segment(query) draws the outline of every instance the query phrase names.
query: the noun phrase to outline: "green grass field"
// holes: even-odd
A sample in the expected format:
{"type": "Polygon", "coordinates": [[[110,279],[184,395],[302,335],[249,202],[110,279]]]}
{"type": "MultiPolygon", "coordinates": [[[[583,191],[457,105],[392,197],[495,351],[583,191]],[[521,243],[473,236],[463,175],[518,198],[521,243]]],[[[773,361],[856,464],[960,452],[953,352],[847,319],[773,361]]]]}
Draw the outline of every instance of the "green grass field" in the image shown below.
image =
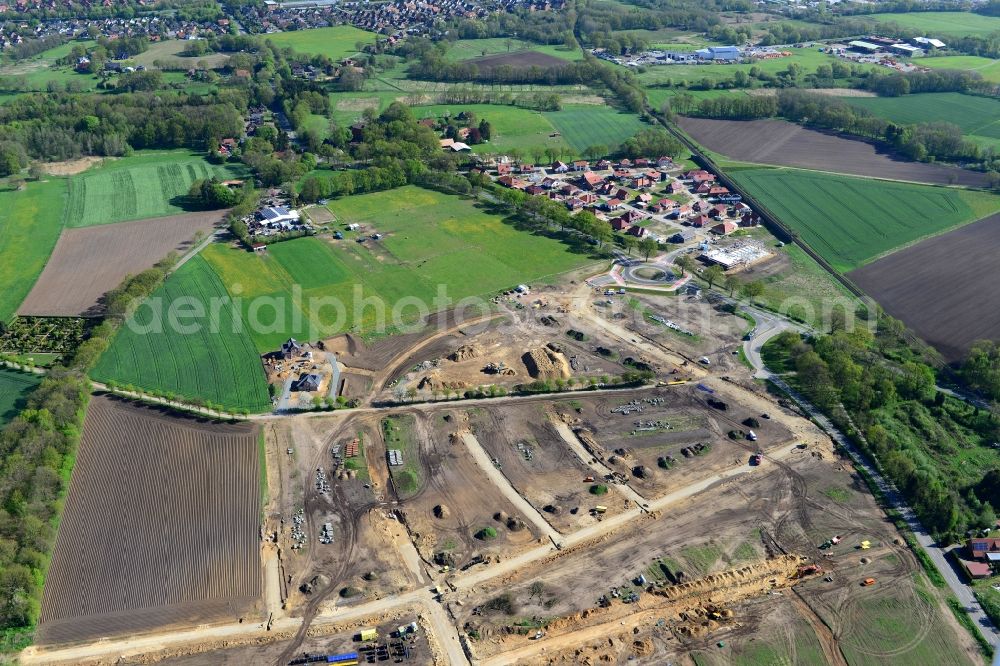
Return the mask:
{"type": "MultiPolygon", "coordinates": [[[[165,392],[188,399],[198,399],[222,405],[228,409],[261,412],[271,408],[265,377],[259,356],[246,333],[241,331],[230,306],[216,300],[217,325],[209,323],[209,317],[177,320],[182,325],[198,323],[200,329],[189,332],[170,325],[169,308],[181,298],[209,313],[213,313],[213,299],[227,299],[228,295],[219,278],[207,262],[198,255],[178,269],[136,314],[134,322],[137,326],[127,325],[122,328],[91,374],[95,380],[133,386],[149,391],[165,392]],[[155,313],[159,313],[162,326],[157,327],[155,313]]],[[[179,311],[190,312],[192,308],[176,305],[179,311]]]]}
{"type": "Polygon", "coordinates": [[[444,306],[434,303],[441,285],[448,301],[491,294],[523,282],[537,283],[555,279],[560,274],[588,263],[590,259],[556,240],[519,231],[496,216],[476,208],[471,201],[410,186],[385,192],[348,197],[329,204],[341,224],[356,222],[364,224],[368,234],[377,231],[386,235],[380,242],[355,243],[351,233],[342,241],[312,237],[272,245],[263,257],[217,243],[201,253],[233,294],[243,298],[244,317],[250,320],[253,300],[267,296],[286,305],[276,317],[270,307],[254,318],[274,325],[250,333],[259,353],[275,349],[291,335],[310,341],[350,330],[368,337],[390,334],[402,325],[412,323],[421,312],[413,304],[393,315],[393,308],[414,300],[433,312],[444,306]]]}
{"type": "Polygon", "coordinates": [[[33,375],[0,368],[0,427],[6,425],[24,406],[24,402],[27,397],[41,381],[41,377],[33,375]]]}
{"type": "Polygon", "coordinates": [[[179,199],[186,195],[191,184],[196,180],[214,175],[224,179],[244,176],[247,170],[241,165],[212,165],[199,155],[183,150],[170,151],[141,151],[129,157],[107,161],[101,166],[69,178],[69,199],[65,211],[66,227],[83,227],[183,213],[179,199]]]}
{"type": "Polygon", "coordinates": [[[868,17],[877,21],[895,23],[901,26],[927,32],[931,37],[946,36],[982,36],[1000,30],[1000,17],[993,17],[967,12],[911,12],[909,13],[891,13],[873,14],[868,17]]]}
{"type": "Polygon", "coordinates": [[[24,191],[0,190],[0,209],[3,213],[0,217],[0,284],[3,288],[0,292],[0,321],[7,322],[16,311],[33,286],[44,267],[62,230],[63,211],[66,201],[66,180],[49,176],[46,181],[28,183],[24,191]]]}
{"type": "Polygon", "coordinates": [[[94,75],[78,73],[72,66],[60,66],[56,64],[56,60],[67,56],[75,45],[79,44],[88,48],[94,45],[94,41],[86,41],[80,42],[70,41],[43,52],[31,58],[17,62],[3,62],[0,66],[0,76],[13,76],[24,77],[31,91],[46,91],[49,81],[64,85],[71,80],[80,85],[82,90],[89,91],[95,89],[100,80],[98,76],[94,75]]]}
{"type": "Polygon", "coordinates": [[[556,130],[547,114],[512,106],[483,104],[424,105],[413,109],[416,118],[441,118],[446,111],[456,116],[460,111],[472,111],[478,120],[485,119],[491,124],[492,136],[490,142],[476,145],[472,147],[474,153],[495,153],[518,149],[530,155],[533,148],[538,147],[543,149],[550,147],[568,154],[572,152],[567,143],[559,137],[550,137],[556,130]]]}
{"type": "Polygon", "coordinates": [[[903,124],[948,122],[959,126],[969,139],[985,145],[1000,147],[1000,101],[992,98],[974,96],[957,93],[926,93],[899,97],[853,97],[844,99],[850,104],[867,110],[878,116],[903,124]]]}
{"type": "Polygon", "coordinates": [[[735,169],[729,174],[753,196],[774,213],[838,270],[849,271],[902,246],[985,216],[1000,209],[1000,197],[986,193],[939,187],[867,179],[785,168],[735,169]]]}
{"type": "Polygon", "coordinates": [[[602,144],[612,150],[642,129],[648,127],[634,114],[620,112],[609,106],[569,105],[558,111],[543,114],[561,134],[566,142],[577,151],[581,153],[588,147],[597,144],[602,144]]]}
{"type": "Polygon", "coordinates": [[[483,39],[461,39],[451,43],[445,56],[448,61],[458,61],[490,55],[526,51],[533,51],[546,54],[565,60],[579,60],[583,58],[581,49],[570,50],[560,45],[540,45],[519,39],[493,38],[483,39]]]}
{"type": "Polygon", "coordinates": [[[1000,60],[976,56],[943,56],[939,57],[926,57],[919,60],[919,65],[937,69],[956,69],[977,72],[984,80],[995,83],[1000,83],[1000,60]]]}
{"type": "Polygon", "coordinates": [[[299,52],[312,55],[325,55],[336,61],[352,56],[358,53],[357,43],[370,44],[374,42],[377,35],[351,26],[342,25],[338,26],[277,33],[265,35],[265,39],[269,40],[279,47],[290,47],[299,52]]]}

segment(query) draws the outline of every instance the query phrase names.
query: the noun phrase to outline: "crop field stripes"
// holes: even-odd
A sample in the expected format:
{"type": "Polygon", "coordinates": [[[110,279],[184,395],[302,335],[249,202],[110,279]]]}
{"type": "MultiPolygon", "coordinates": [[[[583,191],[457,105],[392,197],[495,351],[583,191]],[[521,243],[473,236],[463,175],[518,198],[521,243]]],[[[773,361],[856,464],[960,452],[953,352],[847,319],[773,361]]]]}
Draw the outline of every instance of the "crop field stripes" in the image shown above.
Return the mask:
{"type": "Polygon", "coordinates": [[[259,509],[258,460],[255,429],[248,425],[207,424],[104,397],[92,400],[44,595],[38,638],[41,643],[56,643],[138,631],[177,622],[198,622],[247,612],[260,595],[259,555],[257,535],[259,509]]]}

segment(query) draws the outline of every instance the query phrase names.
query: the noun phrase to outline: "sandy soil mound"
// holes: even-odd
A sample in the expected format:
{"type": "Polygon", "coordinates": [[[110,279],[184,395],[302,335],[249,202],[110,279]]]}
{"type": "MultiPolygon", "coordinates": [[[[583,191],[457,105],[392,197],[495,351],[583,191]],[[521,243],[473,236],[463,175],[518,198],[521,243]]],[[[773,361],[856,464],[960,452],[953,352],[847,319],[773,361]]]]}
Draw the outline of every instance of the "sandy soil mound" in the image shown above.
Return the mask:
{"type": "Polygon", "coordinates": [[[547,348],[535,348],[522,355],[522,360],[530,376],[536,379],[547,379],[568,378],[570,374],[569,366],[564,356],[547,348]]]}
{"type": "Polygon", "coordinates": [[[481,355],[481,351],[477,346],[466,344],[468,345],[463,345],[450,354],[447,358],[452,361],[462,361],[477,358],[481,355]]]}

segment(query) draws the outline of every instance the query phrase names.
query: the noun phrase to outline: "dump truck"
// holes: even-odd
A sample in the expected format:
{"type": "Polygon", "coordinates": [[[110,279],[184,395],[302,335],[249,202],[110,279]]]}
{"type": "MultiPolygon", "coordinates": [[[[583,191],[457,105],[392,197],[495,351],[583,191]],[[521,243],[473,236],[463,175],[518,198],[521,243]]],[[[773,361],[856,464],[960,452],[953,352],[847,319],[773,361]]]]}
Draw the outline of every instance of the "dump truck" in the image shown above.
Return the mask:
{"type": "Polygon", "coordinates": [[[873,578],[867,578],[862,581],[861,586],[870,586],[875,584],[876,580],[873,578]]]}
{"type": "Polygon", "coordinates": [[[597,513],[602,514],[606,513],[607,509],[607,507],[602,505],[598,505],[594,507],[594,511],[597,513]]]}

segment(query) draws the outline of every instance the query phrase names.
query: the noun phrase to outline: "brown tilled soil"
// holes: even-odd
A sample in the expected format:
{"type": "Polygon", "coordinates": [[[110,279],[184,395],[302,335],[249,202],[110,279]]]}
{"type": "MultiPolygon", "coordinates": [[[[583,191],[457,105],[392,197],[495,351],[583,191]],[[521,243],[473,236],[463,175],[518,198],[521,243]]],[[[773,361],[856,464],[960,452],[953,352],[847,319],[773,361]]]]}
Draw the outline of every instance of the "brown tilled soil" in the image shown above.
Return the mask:
{"type": "Polygon", "coordinates": [[[901,160],[879,151],[871,144],[863,141],[804,128],[784,120],[770,119],[742,121],[690,118],[681,118],[678,122],[681,128],[699,143],[709,149],[736,160],[758,163],[813,169],[863,176],[937,184],[983,187],[987,185],[986,175],[954,167],[901,160]]]}
{"type": "Polygon", "coordinates": [[[219,424],[172,416],[156,410],[105,397],[91,400],[44,594],[36,644],[57,644],[139,632],[177,623],[194,624],[215,620],[235,621],[252,613],[261,592],[259,540],[259,467],[255,426],[219,424]]]}
{"type": "Polygon", "coordinates": [[[883,306],[890,315],[900,319],[951,362],[960,361],[974,340],[1000,338],[1000,291],[982,282],[996,267],[996,248],[1000,240],[1000,213],[942,235],[923,241],[849,273],[849,277],[883,306]]]}
{"type": "Polygon", "coordinates": [[[496,68],[507,65],[515,69],[525,69],[535,66],[542,68],[559,67],[569,65],[566,61],[550,55],[531,51],[523,51],[513,53],[492,55],[470,59],[463,62],[470,64],[474,64],[478,67],[480,74],[490,72],[496,68]]]}
{"type": "Polygon", "coordinates": [[[44,270],[17,313],[26,316],[61,316],[96,315],[103,311],[98,302],[106,292],[118,286],[127,274],[136,274],[152,266],[172,251],[182,252],[187,249],[198,231],[209,233],[215,225],[222,221],[223,214],[218,210],[75,229],[68,229],[63,232],[44,270]]]}

